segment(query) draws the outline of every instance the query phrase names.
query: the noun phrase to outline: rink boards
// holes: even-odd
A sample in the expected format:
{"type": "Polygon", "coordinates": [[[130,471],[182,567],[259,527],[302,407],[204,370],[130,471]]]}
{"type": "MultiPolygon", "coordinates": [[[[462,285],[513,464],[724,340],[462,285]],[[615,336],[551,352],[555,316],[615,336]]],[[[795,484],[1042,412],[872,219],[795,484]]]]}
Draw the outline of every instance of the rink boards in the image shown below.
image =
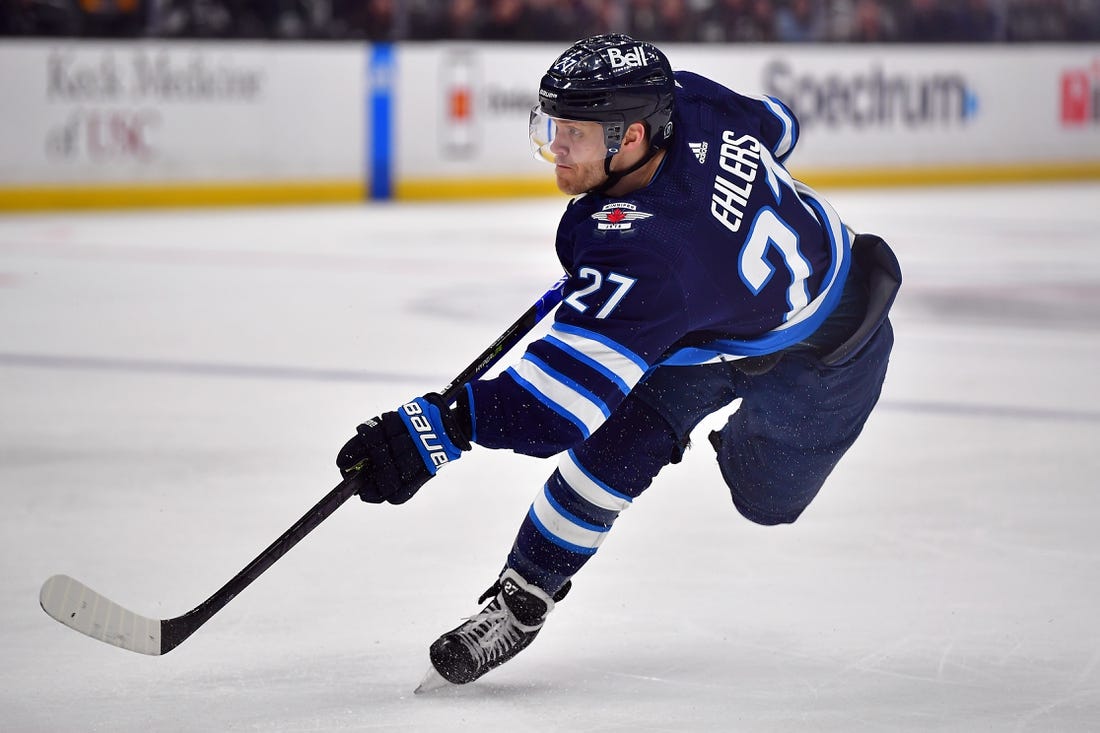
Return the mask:
{"type": "MultiPolygon", "coordinates": [[[[548,168],[530,156],[526,127],[540,76],[562,49],[562,44],[414,43],[410,44],[42,41],[3,40],[0,44],[0,97],[6,101],[0,120],[0,210],[87,207],[323,202],[387,199],[479,198],[553,193],[548,168]]],[[[770,46],[666,45],[673,67],[698,71],[744,93],[776,95],[795,108],[803,134],[790,164],[793,172],[813,185],[883,185],[1100,178],[1100,47],[1095,44],[1024,46],[770,46]]]]}

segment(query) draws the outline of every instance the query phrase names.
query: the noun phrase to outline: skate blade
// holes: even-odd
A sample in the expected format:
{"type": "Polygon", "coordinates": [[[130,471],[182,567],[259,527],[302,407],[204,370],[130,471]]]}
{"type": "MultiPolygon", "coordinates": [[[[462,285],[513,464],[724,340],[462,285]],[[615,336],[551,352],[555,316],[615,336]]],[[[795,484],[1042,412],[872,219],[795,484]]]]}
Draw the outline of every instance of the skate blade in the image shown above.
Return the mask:
{"type": "Polygon", "coordinates": [[[447,680],[440,675],[433,666],[430,666],[428,671],[418,686],[414,689],[414,694],[422,694],[445,688],[458,687],[447,680]]]}

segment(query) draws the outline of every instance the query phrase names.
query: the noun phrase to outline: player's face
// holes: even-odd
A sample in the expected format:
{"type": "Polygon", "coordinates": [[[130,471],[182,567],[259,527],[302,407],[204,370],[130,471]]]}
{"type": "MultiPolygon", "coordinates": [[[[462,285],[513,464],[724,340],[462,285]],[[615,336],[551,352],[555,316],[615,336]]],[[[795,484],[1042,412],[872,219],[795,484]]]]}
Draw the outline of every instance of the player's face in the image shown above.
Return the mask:
{"type": "Polygon", "coordinates": [[[604,181],[606,175],[604,168],[607,149],[604,140],[603,128],[599,123],[556,120],[556,132],[549,147],[554,157],[556,182],[559,190],[570,195],[576,195],[592,189],[604,181]]]}
{"type": "Polygon", "coordinates": [[[536,158],[555,164],[556,183],[562,192],[573,195],[591,190],[604,182],[606,176],[604,168],[607,149],[602,126],[598,123],[567,120],[548,117],[536,108],[532,111],[531,124],[531,139],[536,158]]]}

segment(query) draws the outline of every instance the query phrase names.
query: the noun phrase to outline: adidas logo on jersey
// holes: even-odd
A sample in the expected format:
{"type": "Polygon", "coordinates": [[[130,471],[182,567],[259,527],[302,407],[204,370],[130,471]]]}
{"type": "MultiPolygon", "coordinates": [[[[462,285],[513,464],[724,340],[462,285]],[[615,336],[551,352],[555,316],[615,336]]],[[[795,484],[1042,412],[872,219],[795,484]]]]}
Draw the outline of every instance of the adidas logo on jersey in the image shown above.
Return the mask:
{"type": "Polygon", "coordinates": [[[692,152],[698,160],[700,164],[705,164],[708,148],[708,142],[689,142],[688,144],[692,152]]]}

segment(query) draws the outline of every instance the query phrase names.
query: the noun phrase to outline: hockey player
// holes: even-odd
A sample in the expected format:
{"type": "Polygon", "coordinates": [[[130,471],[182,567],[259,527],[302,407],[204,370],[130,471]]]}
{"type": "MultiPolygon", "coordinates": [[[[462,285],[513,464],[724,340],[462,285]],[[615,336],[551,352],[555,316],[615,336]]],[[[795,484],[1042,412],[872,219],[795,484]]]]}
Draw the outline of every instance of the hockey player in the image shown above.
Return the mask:
{"type": "Polygon", "coordinates": [[[743,399],[724,427],[708,436],[736,509],[749,520],[766,525],[794,522],[811,502],[836,464],[857,437],[879,397],[894,337],[887,316],[902,277],[896,260],[882,238],[851,232],[826,200],[791,176],[783,165],[797,143],[799,126],[790,109],[777,99],[739,94],[692,72],[673,72],[663,52],[651,44],[613,33],[578,42],[558,58],[543,77],[530,121],[535,155],[553,163],[558,188],[573,196],[559,224],[555,249],[569,279],[550,334],[531,343],[518,363],[496,378],[469,383],[453,410],[431,393],[364,423],[341,450],[337,462],[344,476],[359,475],[363,501],[405,503],[442,466],[476,445],[560,459],[522,522],[501,574],[481,599],[483,610],[430,645],[431,669],[418,690],[473,681],[527,647],[618,518],[666,464],[679,462],[693,430],[705,416],[743,399]]]}

